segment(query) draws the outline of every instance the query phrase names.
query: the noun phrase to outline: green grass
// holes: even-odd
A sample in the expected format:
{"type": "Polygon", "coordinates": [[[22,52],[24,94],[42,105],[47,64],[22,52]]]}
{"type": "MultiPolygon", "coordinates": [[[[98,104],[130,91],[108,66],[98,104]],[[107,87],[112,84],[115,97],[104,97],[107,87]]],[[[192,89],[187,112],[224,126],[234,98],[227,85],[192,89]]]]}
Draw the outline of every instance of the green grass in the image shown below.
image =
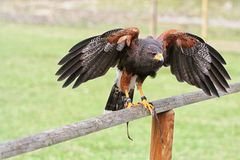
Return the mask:
{"type": "MultiPolygon", "coordinates": [[[[111,69],[105,76],[89,82],[74,90],[70,88],[62,89],[60,83],[56,81],[55,73],[58,68],[56,64],[72,45],[82,39],[94,34],[103,32],[111,27],[102,25],[89,27],[80,26],[78,27],[69,27],[26,25],[6,23],[2,22],[0,32],[0,57],[1,61],[0,66],[1,79],[0,84],[0,141],[2,142],[29,135],[68,124],[101,114],[109,93],[110,89],[115,78],[115,70],[111,69]]],[[[173,159],[182,160],[200,159],[205,160],[213,159],[232,160],[240,159],[239,151],[240,145],[240,108],[239,94],[235,94],[184,107],[180,109],[176,109],[173,152],[173,159]]],[[[130,123],[130,131],[134,141],[129,141],[126,136],[126,130],[125,125],[122,125],[108,129],[60,144],[16,157],[11,159],[20,160],[39,160],[46,159],[51,160],[78,159],[85,160],[92,159],[96,160],[109,159],[129,159],[133,160],[148,159],[149,149],[151,118],[147,117],[130,123]]],[[[171,75],[168,68],[164,68],[159,71],[158,76],[154,79],[148,78],[144,86],[145,92],[149,100],[153,100],[192,91],[198,89],[176,81],[175,77],[171,75]]],[[[240,71],[239,66],[240,54],[230,53],[222,53],[228,63],[226,67],[233,79],[231,82],[240,82],[240,71]]],[[[147,35],[147,29],[142,26],[143,32],[141,35],[147,35]]],[[[212,38],[218,38],[213,34],[212,38]]]]}

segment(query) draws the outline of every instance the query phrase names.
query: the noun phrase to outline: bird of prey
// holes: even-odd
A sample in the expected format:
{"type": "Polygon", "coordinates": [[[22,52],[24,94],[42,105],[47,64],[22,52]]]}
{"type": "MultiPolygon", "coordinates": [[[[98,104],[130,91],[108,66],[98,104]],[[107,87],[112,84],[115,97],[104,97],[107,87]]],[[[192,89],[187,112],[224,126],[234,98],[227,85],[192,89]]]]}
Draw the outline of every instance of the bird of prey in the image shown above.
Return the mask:
{"type": "Polygon", "coordinates": [[[134,92],[135,84],[141,96],[141,104],[151,112],[155,108],[152,104],[148,102],[146,97],[143,92],[142,87],[143,83],[147,76],[155,77],[157,71],[163,66],[165,67],[170,66],[171,73],[176,76],[176,79],[180,82],[184,82],[202,89],[206,94],[210,96],[212,95],[219,96],[217,88],[225,93],[229,87],[227,80],[231,78],[224,67],[225,61],[218,51],[208,44],[201,38],[196,35],[172,29],[164,32],[156,39],[151,36],[144,38],[139,38],[139,28],[133,27],[124,29],[120,28],[111,30],[99,35],[88,38],[78,43],[69,50],[69,53],[62,58],[59,63],[60,67],[56,74],[59,76],[58,81],[66,80],[62,87],[66,87],[74,81],[73,89],[77,87],[81,84],[87,81],[104,75],[109,69],[109,68],[117,66],[117,77],[115,83],[114,83],[104,110],[116,111],[125,108],[129,108],[135,105],[132,101],[134,92]]]}

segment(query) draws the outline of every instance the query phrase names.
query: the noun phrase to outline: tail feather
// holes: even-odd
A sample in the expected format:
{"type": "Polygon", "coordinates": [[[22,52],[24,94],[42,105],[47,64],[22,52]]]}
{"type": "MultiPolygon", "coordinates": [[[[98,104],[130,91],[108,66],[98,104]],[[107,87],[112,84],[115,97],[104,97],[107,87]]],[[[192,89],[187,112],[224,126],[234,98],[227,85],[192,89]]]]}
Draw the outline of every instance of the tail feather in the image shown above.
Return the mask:
{"type": "MultiPolygon", "coordinates": [[[[116,111],[122,109],[124,109],[124,103],[126,102],[124,102],[126,98],[124,93],[120,91],[116,83],[113,86],[111,91],[107,102],[105,108],[106,111],[116,111]]],[[[129,92],[129,96],[131,99],[132,101],[134,93],[134,89],[131,89],[129,92]]]]}
{"type": "MultiPolygon", "coordinates": [[[[111,91],[107,102],[105,108],[105,113],[109,112],[110,111],[115,111],[120,110],[125,108],[124,105],[126,98],[125,94],[119,90],[119,89],[116,83],[113,86],[111,91]]],[[[129,97],[131,100],[132,102],[134,94],[134,89],[131,89],[129,92],[129,97]]],[[[125,123],[127,124],[127,135],[130,140],[132,140],[132,139],[129,134],[128,126],[129,122],[125,123]]]]}

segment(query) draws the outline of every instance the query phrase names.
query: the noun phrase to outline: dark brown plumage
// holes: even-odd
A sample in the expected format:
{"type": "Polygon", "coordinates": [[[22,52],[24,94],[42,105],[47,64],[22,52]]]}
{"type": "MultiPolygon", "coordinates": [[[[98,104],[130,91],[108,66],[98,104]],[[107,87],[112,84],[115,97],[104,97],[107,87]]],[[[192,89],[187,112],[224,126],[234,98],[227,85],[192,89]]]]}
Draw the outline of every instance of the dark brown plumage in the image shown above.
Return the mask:
{"type": "Polygon", "coordinates": [[[61,76],[57,79],[59,80],[63,80],[67,78],[63,86],[64,87],[68,86],[71,83],[76,79],[76,80],[73,87],[74,88],[78,86],[82,83],[86,81],[100,76],[106,73],[106,72],[110,67],[115,66],[118,59],[118,52],[112,49],[114,47],[113,45],[107,53],[107,56],[103,55],[107,52],[103,51],[108,44],[107,40],[108,36],[115,32],[122,30],[120,29],[116,29],[106,32],[101,35],[92,37],[87,39],[80,42],[70,49],[69,53],[59,62],[59,65],[63,65],[62,66],[58,71],[56,74],[61,76]]]}
{"type": "Polygon", "coordinates": [[[109,69],[109,68],[117,65],[118,71],[117,79],[112,89],[105,109],[115,111],[127,107],[133,106],[132,100],[135,86],[136,84],[141,96],[143,106],[152,111],[153,107],[150,103],[147,102],[142,90],[142,84],[148,75],[154,77],[159,68],[163,66],[170,66],[171,73],[174,74],[179,82],[184,82],[202,89],[207,95],[214,95],[219,96],[217,88],[225,92],[229,86],[226,80],[231,78],[223,66],[226,63],[222,56],[212,47],[199,37],[195,35],[175,30],[170,30],[163,33],[156,39],[149,37],[142,39],[138,38],[139,30],[133,27],[134,28],[120,29],[114,29],[106,32],[100,35],[91,37],[80,42],[70,49],[68,54],[62,58],[62,59],[59,63],[61,66],[55,75],[59,75],[58,80],[66,80],[62,87],[66,87],[74,81],[73,89],[74,88],[87,81],[104,75],[109,69]]]}
{"type": "Polygon", "coordinates": [[[164,59],[164,65],[166,66],[170,65],[171,73],[175,75],[178,81],[182,82],[184,81],[190,84],[202,89],[207,95],[212,95],[220,96],[216,88],[216,87],[222,91],[227,92],[226,90],[229,86],[226,80],[231,78],[223,66],[226,63],[222,56],[212,47],[208,44],[204,42],[204,40],[197,36],[192,34],[176,31],[178,30],[169,30],[158,37],[158,40],[164,42],[164,52],[165,50],[164,59]]]}

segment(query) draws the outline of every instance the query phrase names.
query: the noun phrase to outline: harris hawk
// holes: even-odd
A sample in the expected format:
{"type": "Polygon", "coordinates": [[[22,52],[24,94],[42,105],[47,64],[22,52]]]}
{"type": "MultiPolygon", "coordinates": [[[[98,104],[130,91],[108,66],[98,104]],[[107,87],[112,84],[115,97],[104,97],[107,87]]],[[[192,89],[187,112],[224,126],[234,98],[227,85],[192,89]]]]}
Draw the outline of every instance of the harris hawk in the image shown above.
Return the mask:
{"type": "Polygon", "coordinates": [[[58,81],[66,80],[62,87],[66,87],[74,81],[73,88],[75,88],[87,81],[104,75],[109,69],[109,68],[117,66],[117,77],[111,91],[104,110],[114,111],[135,106],[132,102],[135,85],[136,85],[141,97],[141,104],[150,111],[153,112],[154,106],[147,101],[142,89],[142,85],[147,76],[154,77],[159,69],[163,66],[165,67],[170,66],[171,73],[176,76],[176,79],[180,82],[186,82],[203,90],[206,94],[210,96],[212,95],[219,96],[217,88],[225,93],[229,87],[227,80],[231,78],[224,67],[225,61],[218,51],[208,44],[201,38],[195,35],[172,29],[163,33],[156,39],[151,36],[144,38],[139,38],[139,29],[134,27],[124,29],[120,28],[111,30],[99,35],[88,38],[78,43],[70,49],[68,54],[63,57],[58,64],[62,66],[60,68],[55,75],[59,76],[58,81]]]}

